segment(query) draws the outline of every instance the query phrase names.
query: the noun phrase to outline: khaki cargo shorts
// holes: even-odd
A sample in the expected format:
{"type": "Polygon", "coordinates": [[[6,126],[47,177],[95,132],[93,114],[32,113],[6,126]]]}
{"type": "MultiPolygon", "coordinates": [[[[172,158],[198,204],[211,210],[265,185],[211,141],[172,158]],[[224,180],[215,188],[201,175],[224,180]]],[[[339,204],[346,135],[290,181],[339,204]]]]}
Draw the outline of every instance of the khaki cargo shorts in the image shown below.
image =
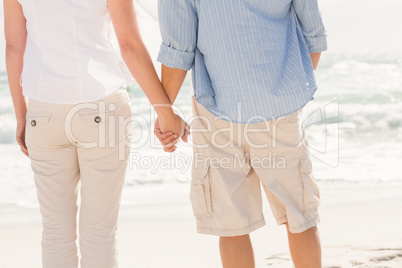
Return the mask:
{"type": "Polygon", "coordinates": [[[253,124],[241,124],[231,123],[215,116],[195,101],[193,96],[193,115],[192,134],[194,150],[192,172],[191,192],[190,197],[199,233],[221,236],[237,236],[247,234],[265,225],[265,221],[262,211],[262,203],[261,184],[266,194],[271,208],[278,225],[288,223],[290,231],[294,233],[300,233],[316,225],[319,221],[318,208],[320,201],[319,190],[312,173],[312,166],[308,150],[307,142],[301,120],[301,110],[276,120],[253,124]]]}

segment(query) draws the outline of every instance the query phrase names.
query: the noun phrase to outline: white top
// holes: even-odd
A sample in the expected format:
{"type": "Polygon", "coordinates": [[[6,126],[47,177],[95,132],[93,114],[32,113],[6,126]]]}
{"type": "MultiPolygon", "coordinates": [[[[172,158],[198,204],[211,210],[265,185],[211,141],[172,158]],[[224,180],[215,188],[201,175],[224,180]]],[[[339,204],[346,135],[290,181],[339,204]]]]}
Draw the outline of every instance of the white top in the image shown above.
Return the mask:
{"type": "Polygon", "coordinates": [[[23,93],[26,97],[50,103],[72,104],[97,100],[111,94],[119,88],[132,82],[132,78],[119,53],[112,44],[112,35],[113,31],[106,0],[19,0],[25,17],[28,36],[24,60],[24,66],[21,78],[23,93]]]}

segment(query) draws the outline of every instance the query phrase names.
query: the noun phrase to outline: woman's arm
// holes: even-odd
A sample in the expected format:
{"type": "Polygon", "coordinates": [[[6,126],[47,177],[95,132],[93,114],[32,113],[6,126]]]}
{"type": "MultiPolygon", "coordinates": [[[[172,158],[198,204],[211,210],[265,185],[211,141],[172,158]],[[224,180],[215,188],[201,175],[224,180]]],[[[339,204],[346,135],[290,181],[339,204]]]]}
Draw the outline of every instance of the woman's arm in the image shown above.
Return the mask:
{"type": "Polygon", "coordinates": [[[141,38],[133,2],[132,0],[108,0],[108,7],[120,47],[122,56],[131,73],[138,83],[157,112],[160,122],[161,130],[164,132],[171,131],[183,137],[185,124],[179,116],[175,115],[171,106],[171,102],[161,84],[156,72],[149,54],[141,38]]]}
{"type": "Polygon", "coordinates": [[[26,21],[22,11],[22,7],[17,0],[4,0],[4,18],[6,45],[6,65],[9,85],[17,121],[17,141],[25,155],[28,155],[28,151],[25,144],[25,129],[27,106],[26,98],[22,95],[22,88],[20,84],[20,77],[22,72],[24,55],[27,37],[26,25],[26,21]]]}

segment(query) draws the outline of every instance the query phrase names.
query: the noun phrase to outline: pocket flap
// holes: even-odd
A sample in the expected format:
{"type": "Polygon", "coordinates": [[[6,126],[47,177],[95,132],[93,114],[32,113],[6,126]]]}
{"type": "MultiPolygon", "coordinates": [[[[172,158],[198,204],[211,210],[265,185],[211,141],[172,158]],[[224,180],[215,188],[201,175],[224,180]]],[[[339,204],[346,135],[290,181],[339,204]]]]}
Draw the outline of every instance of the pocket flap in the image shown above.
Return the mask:
{"type": "Polygon", "coordinates": [[[201,218],[209,217],[210,216],[208,206],[208,202],[209,200],[207,199],[208,195],[206,194],[206,190],[204,186],[205,185],[199,184],[197,185],[192,185],[191,187],[191,191],[190,198],[193,210],[194,217],[195,216],[201,218]]]}
{"type": "Polygon", "coordinates": [[[311,160],[307,157],[303,157],[305,158],[300,159],[300,165],[301,171],[307,174],[311,174],[312,172],[312,165],[311,160]]]}
{"type": "Polygon", "coordinates": [[[79,116],[84,119],[93,119],[99,116],[100,117],[104,120],[105,120],[110,116],[114,115],[114,112],[110,111],[105,111],[107,112],[88,112],[78,113],[78,117],[79,116]]]}
{"type": "Polygon", "coordinates": [[[34,121],[38,124],[41,124],[49,122],[51,115],[49,114],[28,114],[26,117],[28,123],[32,123],[30,122],[34,121]]]}

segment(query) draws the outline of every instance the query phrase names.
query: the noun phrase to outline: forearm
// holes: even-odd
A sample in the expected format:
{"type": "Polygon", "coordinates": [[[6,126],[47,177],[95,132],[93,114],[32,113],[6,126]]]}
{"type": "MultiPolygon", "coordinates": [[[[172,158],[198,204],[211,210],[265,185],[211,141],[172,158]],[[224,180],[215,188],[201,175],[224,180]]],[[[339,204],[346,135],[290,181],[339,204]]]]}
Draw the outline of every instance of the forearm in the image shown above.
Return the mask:
{"type": "Polygon", "coordinates": [[[314,70],[316,70],[317,69],[321,54],[321,52],[318,52],[310,54],[314,70]]]}
{"type": "Polygon", "coordinates": [[[169,113],[172,112],[171,103],[166,93],[161,84],[156,72],[150,56],[144,44],[142,44],[137,47],[122,47],[121,50],[122,56],[125,62],[131,73],[138,83],[146,95],[151,104],[155,109],[159,117],[165,113],[169,113]]]}
{"type": "Polygon", "coordinates": [[[162,84],[172,104],[173,104],[176,99],[182,85],[186,76],[187,72],[186,70],[171,68],[164,65],[162,65],[162,84]]]}
{"type": "Polygon", "coordinates": [[[10,91],[14,107],[15,113],[16,118],[18,123],[24,123],[26,120],[27,107],[27,103],[26,99],[23,95],[22,91],[22,87],[20,84],[20,78],[23,68],[24,50],[15,48],[7,45],[6,50],[6,66],[10,91]]]}

